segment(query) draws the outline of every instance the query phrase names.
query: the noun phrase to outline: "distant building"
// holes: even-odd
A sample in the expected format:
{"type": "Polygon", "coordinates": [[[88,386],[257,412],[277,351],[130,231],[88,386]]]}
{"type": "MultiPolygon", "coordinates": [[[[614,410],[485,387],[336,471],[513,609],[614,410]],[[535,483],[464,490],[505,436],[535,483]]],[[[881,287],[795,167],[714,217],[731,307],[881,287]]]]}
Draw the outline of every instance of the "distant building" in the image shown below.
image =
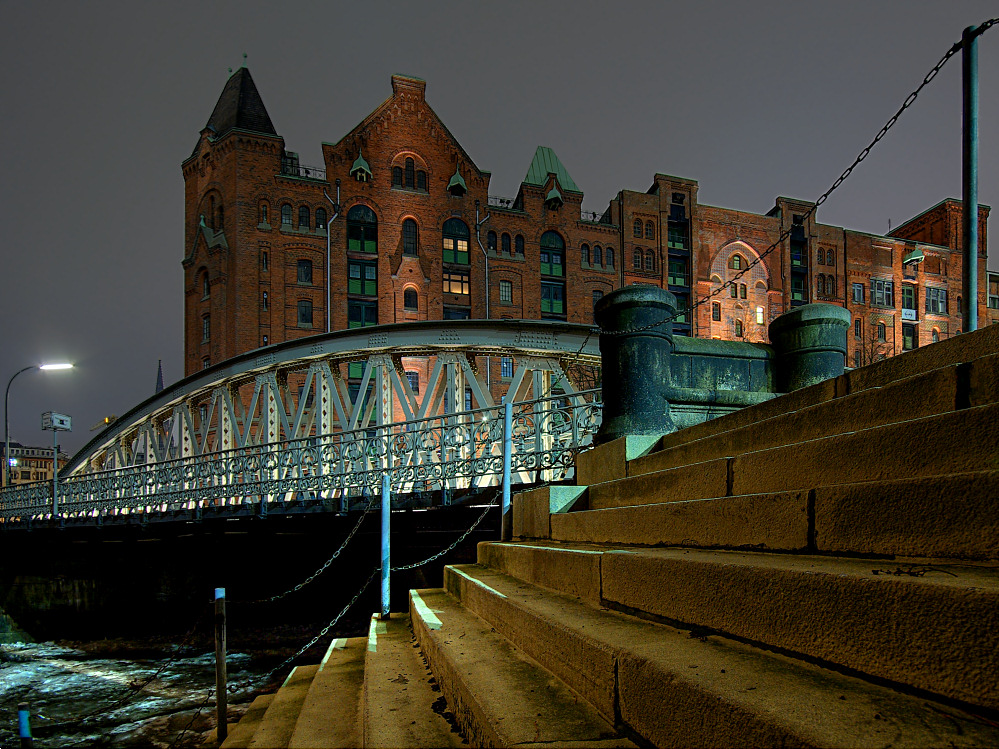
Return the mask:
{"type": "Polygon", "coordinates": [[[991,324],[999,324],[999,272],[987,272],[987,313],[991,324]]]}
{"type": "MultiPolygon", "coordinates": [[[[706,338],[765,342],[768,322],[792,307],[819,301],[845,306],[854,316],[847,364],[861,364],[954,335],[961,329],[960,202],[946,199],[883,237],[819,223],[810,202],[781,197],[765,215],[700,204],[697,181],[656,173],[647,191],[611,190],[607,209],[595,215],[581,211],[583,192],[551,147],[538,147],[515,197],[489,195],[490,173],[479,168],[426,101],[424,80],[393,75],[391,96],[347,134],[322,146],[323,164],[304,166],[276,132],[248,70],[244,67],[230,77],[190,157],[183,162],[185,186],[185,375],[251,349],[326,330],[326,249],[331,246],[331,330],[407,321],[487,318],[549,318],[592,324],[594,301],[625,284],[646,283],[670,289],[686,312],[674,321],[674,332],[706,338]],[[721,286],[754,261],[786,231],[790,236],[730,289],[721,286]],[[340,180],[340,213],[331,222],[336,180],[340,180]]],[[[986,297],[987,206],[979,207],[981,324],[989,319],[986,297]]],[[[490,364],[497,378],[503,365],[498,356],[490,364]]]]}
{"type": "MultiPolygon", "coordinates": [[[[11,440],[10,446],[11,474],[11,485],[23,484],[41,481],[51,481],[53,465],[53,447],[26,446],[11,440]]],[[[58,463],[61,470],[68,460],[68,455],[60,451],[58,457],[58,463]]],[[[5,444],[0,441],[0,456],[6,456],[5,444]]],[[[5,474],[0,480],[0,485],[7,486],[5,474]]]]}

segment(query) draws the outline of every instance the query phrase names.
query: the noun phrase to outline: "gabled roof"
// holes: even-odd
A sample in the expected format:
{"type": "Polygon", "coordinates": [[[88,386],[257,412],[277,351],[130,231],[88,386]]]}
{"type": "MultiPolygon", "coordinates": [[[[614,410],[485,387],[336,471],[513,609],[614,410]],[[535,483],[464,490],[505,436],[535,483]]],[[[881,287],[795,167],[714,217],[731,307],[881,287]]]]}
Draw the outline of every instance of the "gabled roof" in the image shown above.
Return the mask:
{"type": "Polygon", "coordinates": [[[239,129],[276,136],[278,136],[248,69],[242,66],[228,80],[210,117],[206,126],[215,131],[216,135],[220,136],[233,129],[239,129]]]}
{"type": "Polygon", "coordinates": [[[538,147],[523,183],[543,187],[547,181],[548,174],[554,174],[563,189],[575,192],[581,192],[553,150],[549,147],[539,146],[538,147]]]}

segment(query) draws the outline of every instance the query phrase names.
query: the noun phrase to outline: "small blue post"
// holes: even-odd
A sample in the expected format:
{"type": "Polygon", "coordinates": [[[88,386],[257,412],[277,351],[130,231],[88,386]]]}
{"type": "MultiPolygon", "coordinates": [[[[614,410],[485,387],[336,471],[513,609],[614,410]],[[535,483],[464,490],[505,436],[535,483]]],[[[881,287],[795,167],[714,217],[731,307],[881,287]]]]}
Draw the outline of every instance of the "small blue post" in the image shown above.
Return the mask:
{"type": "Polygon", "coordinates": [[[504,396],[504,419],[503,472],[501,522],[501,540],[509,540],[512,536],[511,489],[512,437],[512,402],[504,396]]]}
{"type": "Polygon", "coordinates": [[[18,704],[18,723],[21,749],[30,749],[33,745],[33,739],[31,734],[29,705],[26,701],[18,704]]]}
{"type": "Polygon", "coordinates": [[[382,477],[381,509],[381,618],[388,618],[390,613],[390,526],[391,504],[391,493],[389,473],[385,471],[382,477]]]}
{"type": "Polygon", "coordinates": [[[217,737],[220,744],[227,738],[227,671],[226,652],[227,648],[226,613],[226,593],[225,588],[215,588],[215,623],[216,689],[217,737]]]}

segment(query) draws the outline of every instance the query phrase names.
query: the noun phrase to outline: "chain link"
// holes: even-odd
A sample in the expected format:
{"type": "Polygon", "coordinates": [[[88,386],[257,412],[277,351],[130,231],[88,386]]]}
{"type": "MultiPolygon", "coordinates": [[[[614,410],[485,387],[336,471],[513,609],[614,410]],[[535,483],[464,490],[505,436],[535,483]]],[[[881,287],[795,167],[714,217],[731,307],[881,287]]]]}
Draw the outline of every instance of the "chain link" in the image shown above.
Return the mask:
{"type": "Polygon", "coordinates": [[[282,593],[266,598],[245,601],[235,600],[229,602],[241,605],[254,605],[274,602],[282,599],[295,592],[299,591],[314,580],[329,568],[332,563],[344,550],[358,531],[366,517],[373,512],[377,495],[371,499],[355,525],[340,546],[327,561],[308,577],[296,585],[282,593]]]}
{"type": "MultiPolygon", "coordinates": [[[[871,151],[897,122],[904,111],[911,107],[921,92],[937,75],[944,66],[962,47],[962,42],[957,42],[946,52],[924,78],[917,88],[907,96],[898,110],[892,115],[870,143],[862,150],[854,160],[805,213],[802,218],[803,224],[853,172],[856,167],[867,158],[871,151]]],[[[782,244],[791,234],[790,228],[781,233],[778,239],[732,278],[704,297],[682,311],[678,310],[669,316],[646,325],[618,331],[600,330],[600,334],[613,337],[628,335],[649,331],[675,319],[678,315],[688,313],[710,301],[732,286],[782,244]]],[[[999,22],[999,19],[991,19],[978,28],[977,34],[981,34],[999,22]]]]}
{"type": "Polygon", "coordinates": [[[498,506],[495,500],[499,497],[498,492],[472,525],[455,541],[450,545],[444,549],[430,557],[420,562],[389,568],[393,572],[414,569],[428,564],[442,557],[454,549],[472,533],[485,518],[488,514],[490,510],[498,506]]]}

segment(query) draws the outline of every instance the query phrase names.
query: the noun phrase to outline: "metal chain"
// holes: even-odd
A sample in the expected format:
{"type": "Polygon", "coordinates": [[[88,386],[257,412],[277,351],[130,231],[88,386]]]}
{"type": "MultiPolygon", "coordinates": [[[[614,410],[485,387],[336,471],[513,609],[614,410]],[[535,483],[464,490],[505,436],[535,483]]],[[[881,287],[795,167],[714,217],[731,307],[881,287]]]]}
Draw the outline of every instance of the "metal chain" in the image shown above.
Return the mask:
{"type": "Polygon", "coordinates": [[[392,572],[408,570],[423,566],[437,560],[451,551],[459,545],[464,539],[468,537],[485,518],[490,510],[498,506],[496,502],[498,494],[494,496],[492,503],[488,504],[480,515],[470,527],[455,541],[449,546],[425,560],[415,563],[406,565],[391,567],[392,572]]]}
{"type": "MultiPolygon", "coordinates": [[[[896,123],[903,112],[912,106],[922,89],[934,79],[943,67],[962,47],[962,42],[957,42],[947,51],[925,77],[916,89],[907,96],[898,110],[892,115],[870,143],[860,152],[853,162],[815,202],[803,215],[802,222],[806,221],[851,174],[896,123]]],[[[682,311],[678,310],[671,315],[655,322],[638,327],[616,331],[600,330],[600,334],[613,337],[634,334],[649,331],[701,306],[732,286],[782,244],[790,236],[791,228],[781,233],[778,239],[732,278],[707,295],[682,311]]],[[[999,19],[991,19],[978,28],[977,34],[981,34],[999,22],[999,19]]]]}
{"type": "Polygon", "coordinates": [[[371,499],[358,520],[341,545],[331,557],[313,573],[301,582],[282,593],[266,598],[245,601],[235,600],[230,602],[242,605],[255,605],[265,603],[271,603],[282,599],[295,592],[299,591],[323,573],[344,550],[358,531],[366,517],[372,513],[377,495],[371,499]]]}
{"type": "Polygon", "coordinates": [[[187,724],[168,746],[168,749],[173,749],[183,737],[191,728],[198,717],[211,700],[215,693],[216,687],[212,686],[209,690],[205,698],[198,707],[191,719],[187,724]]]}

